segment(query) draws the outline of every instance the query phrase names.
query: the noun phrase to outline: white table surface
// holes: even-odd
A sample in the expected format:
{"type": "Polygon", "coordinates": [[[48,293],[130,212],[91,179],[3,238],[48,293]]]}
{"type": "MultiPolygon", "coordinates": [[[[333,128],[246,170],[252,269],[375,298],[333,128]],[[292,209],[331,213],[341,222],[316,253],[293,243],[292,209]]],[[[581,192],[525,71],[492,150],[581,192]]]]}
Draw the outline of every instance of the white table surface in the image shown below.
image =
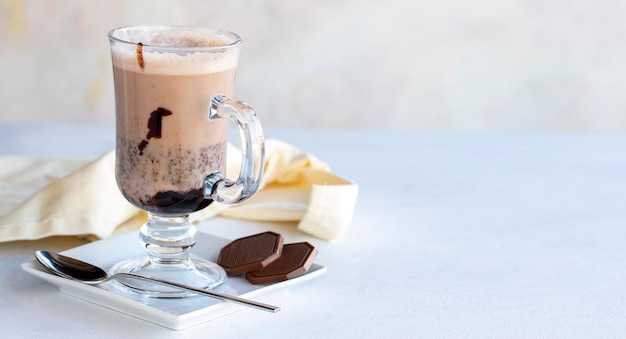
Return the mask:
{"type": "MultiPolygon", "coordinates": [[[[273,301],[284,309],[276,315],[247,309],[199,326],[177,332],[62,294],[54,286],[22,271],[19,264],[33,259],[34,249],[66,250],[83,242],[71,237],[0,243],[0,325],[2,338],[69,337],[139,337],[162,338],[191,337],[345,338],[472,337],[483,338],[584,337],[589,338],[624,337],[626,329],[626,134],[475,134],[354,131],[267,131],[267,138],[282,139],[312,153],[331,164],[333,170],[360,183],[360,193],[353,221],[347,232],[334,242],[325,242],[298,232],[293,225],[254,224],[221,219],[202,225],[200,230],[232,238],[270,229],[283,233],[288,241],[311,241],[320,251],[316,261],[328,267],[326,275],[292,289],[290,293],[273,301]]],[[[113,147],[113,126],[0,123],[0,155],[15,154],[94,157],[113,147]]]]}

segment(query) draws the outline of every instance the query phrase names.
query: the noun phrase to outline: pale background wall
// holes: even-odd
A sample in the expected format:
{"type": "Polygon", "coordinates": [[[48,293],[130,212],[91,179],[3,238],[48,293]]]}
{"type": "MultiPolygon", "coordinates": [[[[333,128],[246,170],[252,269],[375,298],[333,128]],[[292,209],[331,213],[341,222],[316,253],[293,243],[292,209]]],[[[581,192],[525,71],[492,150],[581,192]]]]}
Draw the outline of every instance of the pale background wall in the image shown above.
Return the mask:
{"type": "Polygon", "coordinates": [[[139,23],[199,24],[225,28],[239,33],[245,40],[236,86],[236,95],[255,106],[266,127],[373,128],[432,130],[527,130],[536,131],[569,130],[625,131],[626,124],[626,0],[390,0],[378,1],[356,0],[188,0],[184,1],[122,0],[0,0],[0,121],[25,121],[112,122],[114,114],[111,68],[106,33],[114,27],[139,23]]]}

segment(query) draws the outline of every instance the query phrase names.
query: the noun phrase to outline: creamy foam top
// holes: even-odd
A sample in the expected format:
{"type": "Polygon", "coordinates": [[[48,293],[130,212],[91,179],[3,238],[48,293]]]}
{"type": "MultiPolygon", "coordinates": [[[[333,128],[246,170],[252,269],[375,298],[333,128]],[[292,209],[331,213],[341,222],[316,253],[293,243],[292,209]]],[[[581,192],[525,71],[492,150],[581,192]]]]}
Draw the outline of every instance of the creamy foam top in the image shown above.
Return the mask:
{"type": "Polygon", "coordinates": [[[127,70],[156,74],[179,74],[177,75],[212,73],[231,69],[237,66],[239,54],[239,46],[224,47],[234,42],[227,37],[217,34],[209,36],[200,32],[188,31],[173,31],[171,32],[136,32],[132,37],[126,36],[116,36],[116,38],[130,42],[120,42],[116,41],[112,43],[111,49],[114,66],[127,70]]]}

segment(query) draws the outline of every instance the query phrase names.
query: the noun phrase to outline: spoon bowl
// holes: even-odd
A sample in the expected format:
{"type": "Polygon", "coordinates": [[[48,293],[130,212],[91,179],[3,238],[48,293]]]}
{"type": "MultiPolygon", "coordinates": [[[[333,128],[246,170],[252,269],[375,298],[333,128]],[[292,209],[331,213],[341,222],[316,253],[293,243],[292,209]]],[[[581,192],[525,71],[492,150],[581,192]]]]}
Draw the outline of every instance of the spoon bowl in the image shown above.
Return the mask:
{"type": "Polygon", "coordinates": [[[106,271],[97,266],[82,261],[74,258],[62,255],[58,253],[47,251],[39,250],[35,252],[36,258],[42,265],[55,274],[62,277],[90,285],[97,285],[112,280],[117,280],[121,278],[129,278],[142,280],[192,292],[198,294],[208,296],[222,300],[232,302],[270,312],[274,313],[280,311],[279,307],[270,305],[263,303],[213,291],[200,289],[173,282],[153,278],[133,273],[119,273],[109,276],[106,271]]]}

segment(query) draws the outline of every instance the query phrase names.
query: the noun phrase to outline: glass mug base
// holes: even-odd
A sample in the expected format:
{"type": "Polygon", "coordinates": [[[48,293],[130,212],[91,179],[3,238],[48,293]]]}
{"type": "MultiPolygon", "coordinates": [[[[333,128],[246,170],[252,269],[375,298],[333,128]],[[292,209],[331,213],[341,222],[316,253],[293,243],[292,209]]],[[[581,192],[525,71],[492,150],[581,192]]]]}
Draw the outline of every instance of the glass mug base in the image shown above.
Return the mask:
{"type": "MultiPolygon", "coordinates": [[[[128,260],[118,263],[109,270],[109,274],[122,273],[133,273],[162,280],[175,282],[196,288],[208,290],[215,288],[224,282],[227,277],[226,272],[218,265],[212,262],[196,258],[188,258],[181,262],[174,264],[169,263],[165,264],[156,263],[145,257],[128,260]]],[[[122,278],[124,279],[115,280],[110,283],[110,288],[128,295],[155,298],[184,298],[198,296],[195,293],[147,281],[131,278],[122,278]]]]}

